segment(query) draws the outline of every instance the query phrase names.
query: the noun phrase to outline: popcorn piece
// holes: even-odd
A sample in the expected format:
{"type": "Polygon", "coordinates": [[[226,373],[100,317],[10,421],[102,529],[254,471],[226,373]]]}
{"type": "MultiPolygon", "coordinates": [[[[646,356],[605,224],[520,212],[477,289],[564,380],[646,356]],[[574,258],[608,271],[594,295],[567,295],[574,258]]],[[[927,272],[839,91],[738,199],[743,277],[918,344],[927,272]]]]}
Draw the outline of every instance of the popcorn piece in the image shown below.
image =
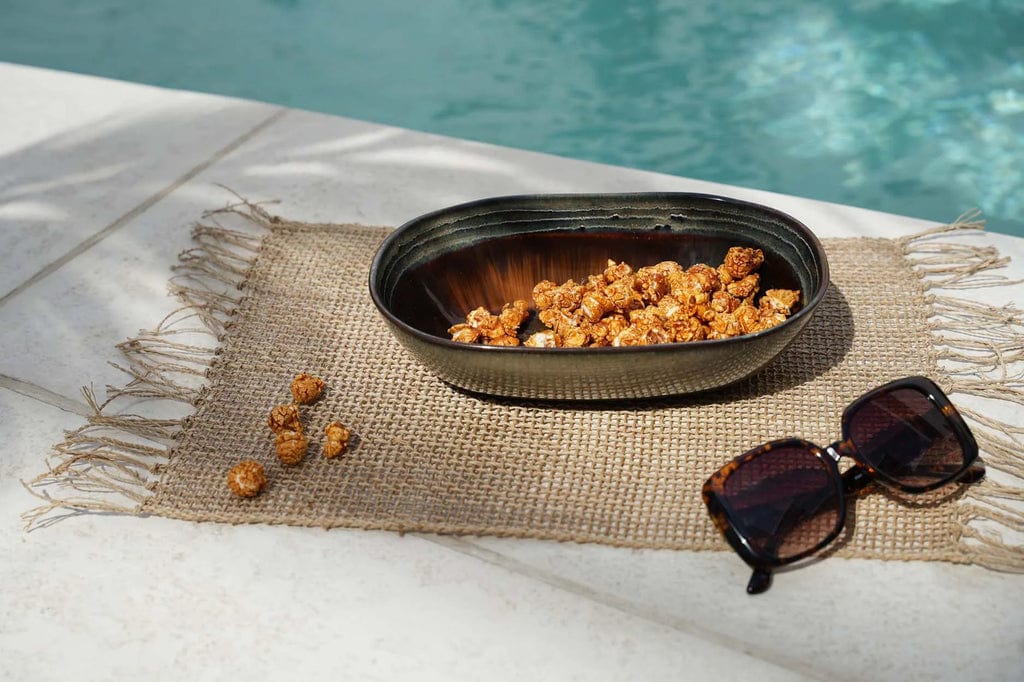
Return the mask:
{"type": "Polygon", "coordinates": [[[707,339],[710,331],[708,327],[695,317],[682,317],[671,320],[666,323],[666,329],[671,335],[674,342],[687,342],[707,339]]]}
{"type": "Polygon", "coordinates": [[[667,276],[672,273],[677,272],[682,272],[684,269],[677,261],[662,261],[651,267],[667,276]]]}
{"type": "Polygon", "coordinates": [[[325,426],[325,431],[326,441],[324,446],[323,453],[326,458],[333,458],[344,453],[347,449],[349,440],[351,436],[351,431],[339,422],[335,421],[325,426]]]}
{"type": "Polygon", "coordinates": [[[590,340],[589,334],[579,327],[569,327],[561,337],[563,347],[583,347],[587,345],[590,340]]]}
{"type": "Polygon", "coordinates": [[[607,266],[603,273],[602,273],[608,283],[612,283],[616,281],[632,274],[632,268],[624,262],[616,264],[613,260],[609,259],[607,262],[607,266]]]}
{"type": "Polygon", "coordinates": [[[610,298],[600,291],[595,291],[584,296],[581,301],[579,311],[585,319],[591,322],[596,322],[616,308],[610,298]]]}
{"type": "Polygon", "coordinates": [[[631,310],[643,307],[643,300],[640,294],[635,287],[635,276],[630,273],[610,283],[603,293],[613,302],[615,312],[625,313],[631,310]]]}
{"type": "Polygon", "coordinates": [[[544,280],[534,287],[533,294],[534,303],[539,311],[556,308],[570,312],[575,310],[580,304],[587,289],[584,285],[577,284],[574,280],[570,279],[560,286],[548,280],[544,280]]]}
{"type": "Polygon", "coordinates": [[[742,279],[756,270],[763,264],[764,256],[762,249],[737,247],[731,247],[728,251],[723,262],[723,268],[736,280],[742,279]]]}
{"type": "Polygon", "coordinates": [[[553,282],[549,280],[544,280],[536,284],[532,292],[532,296],[537,310],[543,310],[554,307],[554,303],[553,292],[557,289],[557,285],[553,282]]]}
{"type": "Polygon", "coordinates": [[[642,322],[632,324],[620,332],[612,342],[612,346],[629,346],[650,345],[670,342],[672,338],[666,329],[658,324],[650,324],[642,322]]]}
{"type": "Polygon", "coordinates": [[[710,303],[710,308],[717,313],[730,313],[736,310],[742,302],[729,292],[724,290],[720,290],[713,293],[710,303]]]}
{"type": "Polygon", "coordinates": [[[760,302],[759,308],[760,316],[760,325],[763,330],[780,324],[786,320],[790,314],[792,306],[796,304],[799,299],[799,291],[776,289],[766,291],[760,302]]]}
{"type": "Polygon", "coordinates": [[[510,304],[505,304],[498,316],[499,321],[505,332],[505,335],[515,338],[519,328],[529,315],[529,304],[524,300],[519,299],[514,301],[510,304]]]}
{"type": "Polygon", "coordinates": [[[659,301],[661,297],[668,293],[669,289],[666,273],[658,270],[656,266],[651,267],[641,268],[636,272],[634,280],[634,286],[638,291],[644,301],[655,303],[659,301]]]}
{"type": "Polygon", "coordinates": [[[576,310],[579,306],[585,292],[585,287],[577,284],[571,279],[554,290],[551,295],[553,304],[556,307],[570,312],[576,310]]]}
{"type": "Polygon", "coordinates": [[[466,323],[479,334],[482,339],[493,339],[507,335],[499,317],[490,313],[485,307],[479,307],[467,314],[466,323]]]}
{"type": "Polygon", "coordinates": [[[282,463],[288,465],[293,465],[299,463],[304,457],[308,448],[308,441],[301,431],[282,431],[277,435],[276,442],[276,452],[277,456],[282,463]]]}
{"type": "Polygon", "coordinates": [[[520,342],[517,336],[504,335],[498,337],[485,339],[483,344],[494,346],[519,346],[520,342]]]}
{"type": "Polygon", "coordinates": [[[282,404],[274,407],[271,412],[268,418],[268,427],[275,433],[279,433],[283,431],[302,431],[302,426],[300,420],[299,410],[295,404],[282,404]]]}
{"type": "Polygon", "coordinates": [[[762,329],[761,314],[760,310],[748,304],[744,303],[735,310],[733,315],[739,326],[742,333],[753,333],[762,329]]]}
{"type": "Polygon", "coordinates": [[[755,296],[759,288],[759,275],[755,272],[741,279],[736,280],[726,286],[726,290],[730,295],[740,299],[743,299],[755,296]]]}
{"type": "Polygon", "coordinates": [[[701,264],[697,264],[686,270],[686,274],[690,276],[699,288],[700,292],[709,294],[721,288],[721,282],[716,270],[707,265],[701,264]]]}
{"type": "Polygon", "coordinates": [[[474,329],[478,329],[490,328],[494,326],[497,317],[492,314],[485,308],[481,306],[467,313],[466,318],[466,323],[474,329]]]}
{"type": "Polygon", "coordinates": [[[672,337],[657,314],[657,309],[653,306],[647,308],[635,310],[629,313],[629,326],[622,330],[612,341],[613,346],[649,345],[670,342],[672,337]]]}
{"type": "Polygon", "coordinates": [[[709,320],[708,325],[711,331],[708,336],[711,338],[728,338],[739,335],[743,333],[740,324],[736,319],[734,315],[730,313],[719,313],[709,320]]]}
{"type": "Polygon", "coordinates": [[[560,346],[560,341],[554,330],[543,330],[533,334],[525,341],[523,345],[530,347],[551,348],[560,346]]]}
{"type": "Polygon", "coordinates": [[[454,325],[448,329],[453,341],[465,343],[474,343],[481,341],[489,345],[517,345],[519,340],[512,344],[510,337],[514,339],[519,327],[529,314],[529,307],[527,302],[523,300],[517,300],[510,304],[505,304],[500,313],[496,316],[483,307],[479,307],[469,312],[466,317],[466,322],[454,325]]]}
{"type": "Polygon", "coordinates": [[[710,297],[707,291],[705,291],[701,278],[687,272],[679,272],[668,275],[667,279],[669,286],[669,294],[681,302],[696,304],[707,303],[710,297]]]}
{"type": "Polygon", "coordinates": [[[591,337],[591,345],[596,346],[605,346],[612,345],[616,337],[629,326],[629,322],[627,318],[621,314],[616,313],[608,316],[600,321],[595,323],[590,327],[591,337]]]}
{"type": "Polygon", "coordinates": [[[305,373],[301,373],[295,377],[291,385],[291,391],[296,403],[304,404],[313,402],[320,397],[324,389],[324,382],[318,377],[305,373]]]}
{"type": "Polygon", "coordinates": [[[576,318],[562,310],[554,307],[538,312],[538,319],[544,324],[559,334],[570,328],[578,326],[578,322],[576,318]]]}
{"type": "Polygon", "coordinates": [[[603,273],[593,275],[588,275],[587,281],[584,285],[585,292],[590,293],[601,291],[607,286],[609,282],[603,273]]]}
{"type": "Polygon", "coordinates": [[[714,319],[717,313],[711,306],[709,302],[699,304],[694,307],[693,316],[700,321],[707,323],[714,319]]]}
{"type": "Polygon", "coordinates": [[[465,343],[475,343],[480,337],[480,332],[468,324],[463,323],[452,326],[448,329],[448,333],[451,334],[453,341],[465,343]]]}
{"type": "Polygon", "coordinates": [[[779,289],[770,289],[765,291],[760,303],[761,310],[770,309],[774,312],[778,312],[789,314],[793,306],[799,301],[800,295],[800,291],[779,289]]]}
{"type": "Polygon", "coordinates": [[[244,498],[254,497],[265,489],[267,481],[263,465],[253,460],[243,460],[230,470],[227,477],[227,482],[230,489],[235,495],[244,498]]]}
{"type": "Polygon", "coordinates": [[[737,279],[733,277],[730,270],[724,265],[720,265],[715,269],[723,286],[727,286],[737,279]]]}
{"type": "Polygon", "coordinates": [[[667,321],[682,316],[690,316],[691,310],[671,295],[666,295],[659,300],[656,306],[653,306],[655,314],[662,320],[667,321]]]}

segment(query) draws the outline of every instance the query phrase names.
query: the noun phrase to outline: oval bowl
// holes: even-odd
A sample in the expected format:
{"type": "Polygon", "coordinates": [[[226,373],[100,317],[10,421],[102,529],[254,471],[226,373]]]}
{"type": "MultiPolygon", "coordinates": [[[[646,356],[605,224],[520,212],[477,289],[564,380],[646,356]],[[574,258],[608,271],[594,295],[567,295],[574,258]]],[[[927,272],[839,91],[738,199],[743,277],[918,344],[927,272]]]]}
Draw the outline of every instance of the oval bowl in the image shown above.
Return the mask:
{"type": "MultiPolygon", "coordinates": [[[[396,339],[421,363],[446,383],[472,392],[512,398],[544,400],[626,400],[695,393],[725,386],[752,374],[778,355],[806,325],[829,286],[829,268],[822,246],[813,233],[796,219],[769,207],[719,196],[685,193],[527,195],[491,198],[446,208],[409,221],[387,237],[376,254],[370,270],[370,295],[396,339]],[[608,258],[629,263],[635,268],[673,259],[685,267],[697,263],[719,264],[730,246],[760,247],[766,259],[760,270],[762,288],[800,289],[801,299],[797,310],[784,322],[768,330],[727,339],[628,347],[560,348],[500,347],[453,342],[446,329],[464,320],[468,311],[481,305],[495,312],[504,303],[519,298],[532,302],[531,288],[544,278],[559,283],[602,271],[608,258]]],[[[540,327],[530,327],[521,338],[540,327]]]]}

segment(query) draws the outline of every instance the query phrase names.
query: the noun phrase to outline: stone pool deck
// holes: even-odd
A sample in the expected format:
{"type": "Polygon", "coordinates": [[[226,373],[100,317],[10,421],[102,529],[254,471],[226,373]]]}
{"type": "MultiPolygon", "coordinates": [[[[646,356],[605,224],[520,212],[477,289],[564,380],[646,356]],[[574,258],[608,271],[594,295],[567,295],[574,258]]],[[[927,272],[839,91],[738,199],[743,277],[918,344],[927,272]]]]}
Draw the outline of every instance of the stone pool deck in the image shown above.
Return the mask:
{"type": "MultiPolygon", "coordinates": [[[[280,213],[302,220],[392,225],[451,204],[494,195],[553,192],[690,191],[725,194],[774,206],[799,218],[823,237],[913,234],[931,223],[845,206],[509,149],[258,103],[156,88],[0,63],[0,349],[0,678],[17,680],[145,678],[149,679],[730,680],[1007,680],[1024,678],[1024,576],[938,563],[829,559],[782,575],[770,592],[753,599],[742,590],[750,573],[733,553],[646,551],[539,541],[262,526],[237,526],[84,514],[27,534],[19,514],[37,504],[19,482],[39,474],[50,447],[89,413],[79,387],[123,383],[114,346],[177,307],[166,291],[167,276],[201,212],[227,203],[222,184],[253,200],[278,199],[280,213]]],[[[1024,278],[1024,239],[989,233],[976,239],[1014,258],[1007,275],[1024,278]]],[[[975,295],[1024,306],[1024,288],[1017,286],[975,295]]],[[[1024,427],[1024,415],[1003,411],[1001,417],[1024,427]]]]}

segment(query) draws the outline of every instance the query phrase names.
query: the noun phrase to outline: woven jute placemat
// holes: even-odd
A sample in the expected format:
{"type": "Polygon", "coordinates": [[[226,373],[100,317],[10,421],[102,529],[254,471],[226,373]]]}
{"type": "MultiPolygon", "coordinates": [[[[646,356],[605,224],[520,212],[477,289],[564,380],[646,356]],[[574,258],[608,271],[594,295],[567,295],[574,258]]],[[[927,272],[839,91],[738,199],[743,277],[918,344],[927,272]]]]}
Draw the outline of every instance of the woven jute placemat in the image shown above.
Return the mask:
{"type": "MultiPolygon", "coordinates": [[[[1022,340],[1020,313],[948,297],[951,288],[1001,283],[990,272],[1005,263],[990,247],[965,246],[946,234],[980,227],[963,222],[931,234],[900,240],[855,238],[825,240],[834,283],[815,317],[793,345],[761,372],[735,386],[699,396],[629,404],[534,404],[476,397],[448,387],[412,359],[392,338],[367,295],[368,265],[389,228],[293,223],[248,203],[211,213],[194,231],[196,247],[183,254],[172,286],[185,305],[180,314],[122,344],[131,381],[100,402],[88,392],[97,416],[58,445],[51,469],[29,487],[47,501],[26,515],[31,526],[45,524],[67,512],[114,511],[200,521],[283,524],[527,537],[667,549],[726,549],[703,507],[699,488],[711,473],[731,458],[767,440],[793,435],[826,445],[838,437],[842,408],[865,391],[890,379],[917,374],[932,377],[955,397],[958,392],[1020,400],[1020,390],[997,371],[1022,340]],[[313,444],[304,461],[288,468],[277,461],[266,420],[272,406],[289,400],[290,380],[302,370],[318,375],[328,383],[324,397],[301,411],[313,444]],[[226,487],[226,472],[243,457],[265,463],[270,485],[255,499],[238,499],[226,487]],[[117,403],[144,398],[185,402],[195,408],[184,420],[160,419],[116,410],[117,403]],[[335,460],[321,456],[319,433],[333,419],[347,424],[355,434],[350,451],[335,460]],[[219,226],[222,216],[243,217],[261,227],[257,236],[219,226]],[[217,339],[210,345],[181,340],[200,331],[217,339]],[[50,496],[54,484],[79,492],[50,496]]],[[[968,412],[990,474],[985,481],[910,500],[877,492],[860,497],[837,555],[972,562],[1009,570],[1024,570],[1024,550],[1006,541],[999,530],[1021,529],[1024,463],[1013,427],[968,412]]]]}

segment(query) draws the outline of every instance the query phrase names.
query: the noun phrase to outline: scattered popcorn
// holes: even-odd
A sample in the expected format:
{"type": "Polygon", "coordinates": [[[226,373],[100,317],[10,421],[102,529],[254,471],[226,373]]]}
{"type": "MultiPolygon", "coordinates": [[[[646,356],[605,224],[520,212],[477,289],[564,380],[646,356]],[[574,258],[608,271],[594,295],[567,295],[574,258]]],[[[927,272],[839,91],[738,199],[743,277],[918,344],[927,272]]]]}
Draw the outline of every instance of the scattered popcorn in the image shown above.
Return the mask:
{"type": "Polygon", "coordinates": [[[325,457],[332,458],[344,453],[346,451],[351,434],[350,430],[339,422],[336,421],[329,424],[325,427],[326,440],[323,451],[325,457]]]}
{"type": "Polygon", "coordinates": [[[265,488],[267,481],[263,465],[253,460],[243,460],[229,471],[227,479],[228,486],[235,495],[245,498],[255,497],[265,488]]]}
{"type": "Polygon", "coordinates": [[[268,427],[275,433],[279,433],[283,431],[295,431],[302,432],[302,428],[299,411],[296,405],[292,404],[276,405],[272,410],[268,419],[268,427]]]}
{"type": "MultiPolygon", "coordinates": [[[[301,373],[292,381],[291,390],[296,403],[277,405],[272,409],[268,418],[268,426],[276,435],[275,444],[277,457],[284,465],[295,465],[302,461],[308,451],[309,441],[304,434],[304,426],[297,403],[311,403],[322,395],[325,385],[321,379],[307,373],[301,373]]],[[[519,343],[515,334],[523,320],[528,316],[528,305],[524,300],[505,305],[499,316],[492,315],[482,308],[472,312],[466,325],[460,326],[473,332],[473,341],[481,334],[489,334],[486,342],[497,344],[519,343]]],[[[325,458],[333,458],[346,452],[351,435],[351,430],[335,420],[324,428],[325,440],[323,451],[325,458]]],[[[240,495],[233,482],[234,469],[229,477],[229,485],[240,495]]],[[[263,476],[263,467],[258,465],[260,476],[263,476]]]]}
{"type": "Polygon", "coordinates": [[[292,431],[286,430],[278,433],[276,440],[276,452],[277,456],[282,463],[288,465],[293,465],[298,463],[302,460],[306,453],[308,448],[308,441],[301,431],[292,431]]]}
{"type": "Polygon", "coordinates": [[[291,391],[296,403],[303,404],[311,403],[321,396],[324,389],[324,382],[319,378],[306,373],[301,373],[295,377],[291,385],[291,391]]]}

